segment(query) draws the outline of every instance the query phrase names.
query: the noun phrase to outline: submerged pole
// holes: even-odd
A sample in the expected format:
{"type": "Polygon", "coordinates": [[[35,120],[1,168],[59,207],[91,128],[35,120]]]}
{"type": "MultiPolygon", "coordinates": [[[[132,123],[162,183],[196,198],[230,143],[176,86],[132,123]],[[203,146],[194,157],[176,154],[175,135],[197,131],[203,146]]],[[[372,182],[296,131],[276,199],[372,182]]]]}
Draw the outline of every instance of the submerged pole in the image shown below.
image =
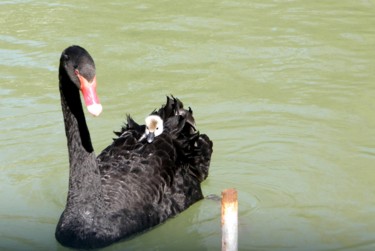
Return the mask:
{"type": "Polygon", "coordinates": [[[222,251],[238,251],[238,198],[236,189],[230,188],[232,189],[227,189],[222,192],[221,211],[221,215],[222,237],[222,251]]]}

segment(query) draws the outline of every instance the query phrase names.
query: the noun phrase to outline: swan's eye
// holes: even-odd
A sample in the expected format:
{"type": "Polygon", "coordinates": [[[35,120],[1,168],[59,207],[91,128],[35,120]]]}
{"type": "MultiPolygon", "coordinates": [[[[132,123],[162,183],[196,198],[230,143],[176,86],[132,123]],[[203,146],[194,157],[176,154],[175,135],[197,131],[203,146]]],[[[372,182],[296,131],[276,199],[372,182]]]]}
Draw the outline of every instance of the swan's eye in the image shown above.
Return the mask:
{"type": "Polygon", "coordinates": [[[156,130],[159,130],[159,127],[157,127],[156,130]]]}
{"type": "Polygon", "coordinates": [[[150,127],[146,126],[146,129],[149,130],[149,128],[150,127]]]}

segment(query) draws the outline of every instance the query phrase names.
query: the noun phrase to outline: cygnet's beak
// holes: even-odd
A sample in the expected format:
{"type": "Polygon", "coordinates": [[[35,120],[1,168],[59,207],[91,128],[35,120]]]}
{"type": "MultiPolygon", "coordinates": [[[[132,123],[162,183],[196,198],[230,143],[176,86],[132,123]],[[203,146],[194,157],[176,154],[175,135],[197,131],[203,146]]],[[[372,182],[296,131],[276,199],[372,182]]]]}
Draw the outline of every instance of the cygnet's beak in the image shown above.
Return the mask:
{"type": "Polygon", "coordinates": [[[155,133],[154,132],[150,132],[147,136],[147,140],[149,144],[150,143],[153,142],[153,141],[155,137],[155,133]]]}

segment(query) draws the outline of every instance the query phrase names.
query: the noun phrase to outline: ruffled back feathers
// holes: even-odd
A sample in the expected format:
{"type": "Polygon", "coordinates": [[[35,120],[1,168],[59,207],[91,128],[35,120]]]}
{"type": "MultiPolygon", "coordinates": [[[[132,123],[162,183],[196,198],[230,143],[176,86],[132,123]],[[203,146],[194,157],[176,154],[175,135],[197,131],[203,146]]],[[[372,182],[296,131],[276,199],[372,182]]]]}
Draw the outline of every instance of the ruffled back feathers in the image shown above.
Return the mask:
{"type": "MultiPolygon", "coordinates": [[[[164,133],[158,137],[170,137],[173,143],[173,147],[176,149],[177,155],[175,162],[177,166],[183,166],[188,168],[190,174],[197,178],[201,183],[208,176],[208,172],[212,150],[212,142],[205,134],[201,134],[196,129],[195,120],[193,116],[193,112],[191,108],[185,109],[182,102],[177,98],[167,96],[167,101],[161,108],[152,112],[151,114],[160,116],[164,122],[164,133]]],[[[127,121],[120,131],[114,133],[119,137],[114,139],[114,142],[126,138],[133,142],[134,148],[136,144],[144,144],[136,140],[141,138],[145,130],[145,125],[140,125],[133,120],[130,116],[127,116],[127,121]]],[[[157,140],[155,144],[161,144],[157,140]]]]}

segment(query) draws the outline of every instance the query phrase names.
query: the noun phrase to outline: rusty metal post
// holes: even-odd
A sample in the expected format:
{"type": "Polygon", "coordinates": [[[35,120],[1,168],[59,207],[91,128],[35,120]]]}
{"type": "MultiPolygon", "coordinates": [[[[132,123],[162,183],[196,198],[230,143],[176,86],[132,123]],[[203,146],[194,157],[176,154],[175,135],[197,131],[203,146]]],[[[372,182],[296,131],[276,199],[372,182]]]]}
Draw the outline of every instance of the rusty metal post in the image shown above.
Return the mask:
{"type": "Polygon", "coordinates": [[[221,215],[222,237],[222,251],[238,251],[238,200],[237,191],[234,189],[227,189],[222,192],[221,211],[221,215]]]}

